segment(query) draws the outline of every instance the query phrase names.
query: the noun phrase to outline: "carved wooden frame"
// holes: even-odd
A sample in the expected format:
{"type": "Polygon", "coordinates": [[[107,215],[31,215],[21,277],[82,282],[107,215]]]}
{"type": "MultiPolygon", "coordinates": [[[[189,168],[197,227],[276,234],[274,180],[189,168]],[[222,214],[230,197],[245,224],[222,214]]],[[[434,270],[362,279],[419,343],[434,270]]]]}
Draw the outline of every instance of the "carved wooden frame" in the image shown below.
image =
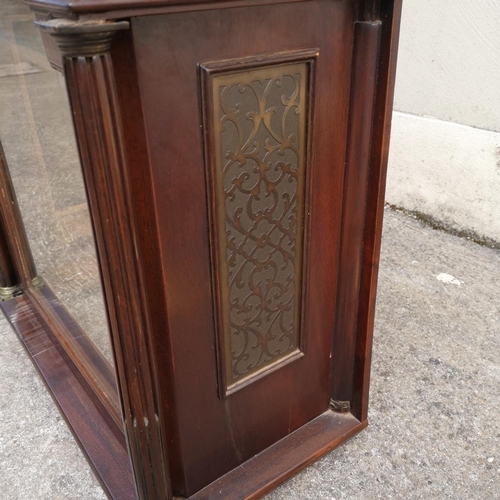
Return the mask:
{"type": "MultiPolygon", "coordinates": [[[[109,22],[105,19],[121,19],[137,12],[124,0],[108,0],[108,7],[101,12],[92,12],[92,2],[75,2],[74,7],[60,8],[51,0],[30,0],[39,19],[47,19],[49,11],[75,18],[87,11],[87,19],[40,21],[39,27],[53,37],[62,56],[97,245],[114,353],[126,437],[137,499],[171,499],[172,495],[169,479],[167,439],[168,424],[162,415],[156,361],[153,345],[153,307],[147,292],[131,189],[123,127],[110,53],[111,42],[116,32],[128,28],[127,21],[109,22]]],[[[331,378],[331,409],[297,431],[196,494],[190,499],[231,498],[234,485],[248,498],[257,498],[366,426],[371,349],[380,244],[401,0],[352,0],[357,17],[354,40],[348,137],[338,293],[339,300],[333,353],[344,353],[332,361],[337,367],[331,378]],[[346,306],[353,299],[356,307],[346,306]]],[[[95,394],[53,331],[53,326],[40,312],[40,306],[31,292],[36,271],[22,241],[20,217],[8,210],[16,196],[7,191],[7,196],[0,197],[2,212],[0,242],[0,285],[12,298],[0,304],[21,338],[111,498],[133,498],[132,483],[124,456],[123,439],[109,410],[95,394]],[[57,369],[50,366],[50,360],[38,355],[32,340],[35,333],[62,360],[57,369]],[[71,385],[73,393],[62,394],[54,381],[77,380],[71,385]],[[99,433],[107,437],[98,444],[95,437],[99,433]],[[79,416],[79,412],[86,414],[87,422],[79,416]]],[[[155,13],[248,4],[247,0],[223,2],[148,0],[141,13],[155,13]]],[[[7,186],[8,178],[0,179],[7,186]]]]}

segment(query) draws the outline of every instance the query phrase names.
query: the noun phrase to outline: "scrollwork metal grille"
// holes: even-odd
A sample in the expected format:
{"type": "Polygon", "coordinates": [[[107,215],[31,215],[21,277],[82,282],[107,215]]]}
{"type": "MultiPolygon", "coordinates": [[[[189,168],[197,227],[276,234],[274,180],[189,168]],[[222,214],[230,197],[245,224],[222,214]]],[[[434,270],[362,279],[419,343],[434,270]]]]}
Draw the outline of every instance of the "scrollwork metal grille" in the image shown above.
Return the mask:
{"type": "Polygon", "coordinates": [[[273,66],[213,76],[212,82],[215,158],[212,174],[214,178],[214,221],[217,227],[215,244],[219,289],[219,318],[223,347],[227,386],[234,384],[298,351],[300,331],[305,192],[306,107],[308,64],[304,62],[273,66]]]}

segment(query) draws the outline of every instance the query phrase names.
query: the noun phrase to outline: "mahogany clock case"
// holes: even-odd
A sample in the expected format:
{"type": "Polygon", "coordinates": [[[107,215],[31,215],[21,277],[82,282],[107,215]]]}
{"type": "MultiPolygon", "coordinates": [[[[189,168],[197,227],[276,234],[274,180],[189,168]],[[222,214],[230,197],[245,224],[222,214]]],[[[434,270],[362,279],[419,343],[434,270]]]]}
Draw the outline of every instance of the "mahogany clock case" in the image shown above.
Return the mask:
{"type": "Polygon", "coordinates": [[[28,2],[35,14],[51,64],[64,72],[72,113],[95,238],[113,350],[118,392],[112,390],[112,370],[94,351],[83,332],[75,348],[75,326],[48,289],[38,287],[13,192],[2,195],[3,273],[18,290],[1,307],[18,333],[110,498],[257,498],[366,426],[371,345],[401,1],[304,0],[212,1],[122,0],[61,2],[36,0],[28,2]],[[58,362],[38,354],[34,335],[52,347],[58,362]]]}

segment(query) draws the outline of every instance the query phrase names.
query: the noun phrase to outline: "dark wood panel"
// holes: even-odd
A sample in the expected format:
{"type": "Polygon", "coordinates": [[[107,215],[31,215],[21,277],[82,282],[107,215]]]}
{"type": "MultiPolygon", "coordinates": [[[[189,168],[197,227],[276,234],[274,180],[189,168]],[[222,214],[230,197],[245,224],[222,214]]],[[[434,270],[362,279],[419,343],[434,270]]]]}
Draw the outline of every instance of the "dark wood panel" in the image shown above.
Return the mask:
{"type": "Polygon", "coordinates": [[[0,307],[19,337],[55,402],[109,497],[118,500],[136,500],[135,487],[123,433],[121,429],[117,429],[114,421],[109,419],[109,414],[79,371],[26,294],[0,303],[0,307]]]}
{"type": "Polygon", "coordinates": [[[256,454],[325,411],[329,402],[329,378],[332,341],[349,92],[351,47],[353,23],[351,3],[329,1],[210,11],[132,19],[132,29],[154,186],[154,196],[162,254],[162,269],[168,308],[168,333],[158,334],[157,352],[166,341],[170,344],[173,360],[159,359],[159,366],[174,366],[173,380],[168,381],[166,373],[160,373],[162,388],[174,384],[173,393],[163,393],[164,409],[175,401],[177,412],[166,417],[176,427],[170,437],[179,453],[169,458],[175,467],[187,471],[183,477],[173,477],[175,493],[188,495],[256,454]],[[207,206],[197,70],[199,64],[268,54],[271,46],[275,54],[302,49],[319,49],[316,71],[317,83],[313,98],[315,115],[311,138],[312,180],[311,184],[310,263],[306,294],[307,321],[306,356],[253,383],[222,401],[217,396],[217,381],[207,206]],[[300,33],[291,40],[291,32],[300,33]]]}

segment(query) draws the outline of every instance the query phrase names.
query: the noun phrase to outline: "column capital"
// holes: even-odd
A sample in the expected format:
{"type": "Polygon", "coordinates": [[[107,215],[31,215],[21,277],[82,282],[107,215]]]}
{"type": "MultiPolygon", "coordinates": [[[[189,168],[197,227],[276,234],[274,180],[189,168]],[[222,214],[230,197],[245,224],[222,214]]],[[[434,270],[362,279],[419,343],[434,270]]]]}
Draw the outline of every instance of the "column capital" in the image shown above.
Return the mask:
{"type": "Polygon", "coordinates": [[[59,19],[53,19],[48,21],[38,21],[34,23],[42,30],[49,33],[53,36],[58,47],[63,57],[91,57],[104,54],[109,52],[112,39],[116,31],[127,29],[129,28],[129,22],[125,21],[79,20],[59,19]]]}

